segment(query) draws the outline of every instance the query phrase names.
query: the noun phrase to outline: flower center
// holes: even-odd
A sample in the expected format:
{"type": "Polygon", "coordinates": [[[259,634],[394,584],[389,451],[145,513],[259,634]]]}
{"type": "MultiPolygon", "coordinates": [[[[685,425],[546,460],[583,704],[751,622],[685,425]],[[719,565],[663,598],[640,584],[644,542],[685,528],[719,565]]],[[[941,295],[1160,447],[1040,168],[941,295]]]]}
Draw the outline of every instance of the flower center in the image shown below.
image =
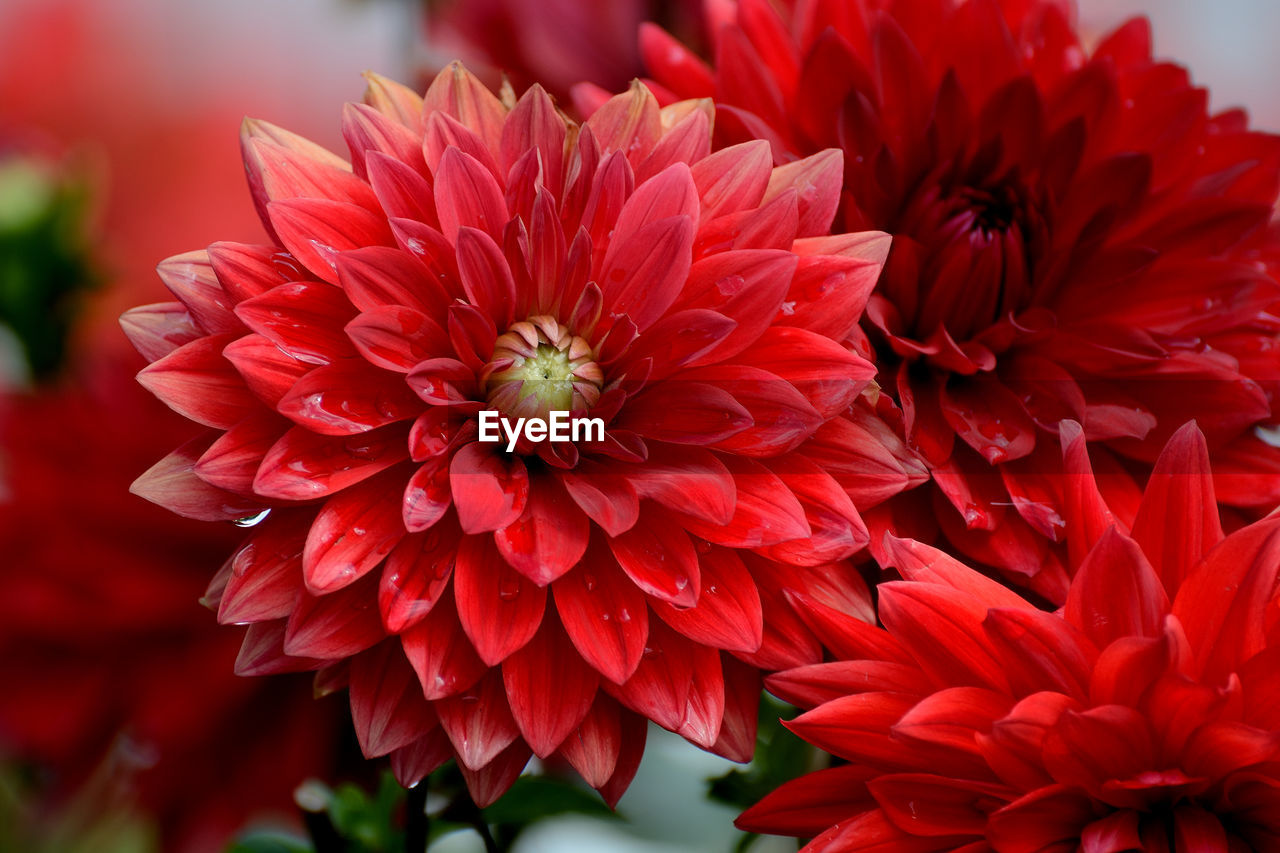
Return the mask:
{"type": "Polygon", "coordinates": [[[588,342],[571,332],[552,317],[540,315],[513,324],[507,332],[497,338],[492,359],[483,372],[489,405],[509,415],[545,417],[550,411],[585,411],[599,399],[603,373],[588,342]]]}

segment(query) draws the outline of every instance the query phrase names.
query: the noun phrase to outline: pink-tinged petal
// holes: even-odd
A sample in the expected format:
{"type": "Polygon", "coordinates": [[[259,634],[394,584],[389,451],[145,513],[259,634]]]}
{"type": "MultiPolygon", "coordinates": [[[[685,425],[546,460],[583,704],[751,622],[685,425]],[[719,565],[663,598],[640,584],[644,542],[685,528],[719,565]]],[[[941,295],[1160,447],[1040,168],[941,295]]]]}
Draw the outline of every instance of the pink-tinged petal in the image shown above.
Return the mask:
{"type": "Polygon", "coordinates": [[[866,763],[887,770],[911,770],[914,762],[921,759],[903,749],[902,743],[889,736],[890,729],[914,704],[914,699],[899,694],[882,692],[846,696],[807,712],[789,722],[784,722],[786,727],[807,741],[852,763],[866,763]]]}
{"type": "Polygon", "coordinates": [[[482,768],[473,770],[464,763],[460,765],[459,769],[466,783],[472,801],[480,808],[484,808],[496,802],[511,786],[522,773],[531,756],[530,748],[521,741],[517,741],[506,748],[503,752],[482,768]]]}
{"type": "Polygon", "coordinates": [[[1088,554],[1072,582],[1063,614],[1067,620],[1079,628],[1101,649],[1116,640],[1126,637],[1157,637],[1162,633],[1165,616],[1170,612],[1169,599],[1157,575],[1136,543],[1111,527],[1088,554]]]}
{"type": "Polygon", "coordinates": [[[371,71],[366,71],[361,75],[365,78],[367,85],[361,100],[384,115],[395,119],[410,129],[415,129],[420,126],[423,110],[423,97],[408,87],[389,78],[371,71]]]}
{"type": "Polygon", "coordinates": [[[929,773],[888,774],[868,781],[867,788],[893,824],[913,836],[980,836],[984,834],[989,810],[1009,794],[1003,786],[966,779],[962,780],[929,773]]]}
{"type": "Polygon", "coordinates": [[[193,439],[166,456],[141,475],[129,488],[132,493],[185,517],[206,521],[228,521],[255,515],[264,508],[262,501],[250,496],[239,495],[206,483],[194,471],[197,461],[209,449],[211,435],[193,439]]]}
{"type": "Polygon", "coordinates": [[[424,359],[446,357],[452,352],[446,332],[433,320],[415,308],[389,305],[366,310],[345,326],[345,332],[362,357],[378,367],[405,374],[424,359]]]}
{"type": "Polygon", "coordinates": [[[303,559],[304,575],[309,592],[323,595],[348,586],[366,575],[386,557],[405,535],[396,488],[404,474],[400,471],[389,471],[336,494],[327,501],[316,517],[307,538],[303,559]]]}
{"type": "Polygon", "coordinates": [[[149,362],[157,361],[180,347],[204,336],[205,332],[195,325],[195,321],[186,307],[177,301],[140,306],[127,311],[119,318],[122,330],[136,350],[149,362]]]}
{"type": "Polygon", "coordinates": [[[449,301],[450,295],[416,257],[398,249],[380,246],[371,246],[344,253],[338,258],[338,271],[341,288],[352,305],[361,312],[373,311],[386,306],[402,306],[416,309],[425,314],[433,314],[438,306],[449,301]]]}
{"type": "Polygon", "coordinates": [[[575,732],[571,733],[560,745],[558,753],[567,760],[590,786],[600,788],[606,784],[615,771],[622,746],[621,740],[622,730],[621,716],[623,712],[617,702],[602,692],[596,692],[593,703],[575,732]]]}
{"type": "MultiPolygon", "coordinates": [[[[800,327],[838,341],[846,339],[858,329],[856,318],[861,317],[880,275],[884,263],[859,256],[864,251],[888,246],[888,236],[875,232],[864,232],[856,237],[869,235],[879,239],[855,244],[847,249],[848,254],[805,254],[802,246],[811,240],[797,240],[792,249],[801,255],[791,285],[776,321],[779,325],[800,327]]],[[[840,250],[845,246],[824,242],[806,248],[840,250]]],[[[838,240],[832,238],[813,238],[813,242],[838,240]]],[[[874,319],[874,312],[868,308],[868,315],[874,319]]]]}
{"type": "Polygon", "coordinates": [[[810,532],[808,537],[772,545],[761,551],[762,555],[781,562],[804,566],[819,566],[849,557],[869,543],[869,533],[853,502],[837,481],[814,462],[798,454],[766,460],[768,468],[780,478],[802,505],[810,532]]]}
{"type": "MultiPolygon", "coordinates": [[[[688,163],[680,162],[673,164],[648,180],[638,180],[634,191],[625,201],[618,212],[605,257],[605,268],[610,267],[610,261],[623,246],[635,240],[646,227],[663,220],[684,216],[696,222],[700,208],[698,193],[688,163]]],[[[607,297],[612,292],[605,281],[607,297]]]]}
{"type": "Polygon", "coordinates": [[[639,499],[637,491],[628,477],[601,463],[585,460],[572,470],[561,471],[556,474],[572,499],[585,514],[610,536],[620,535],[635,526],[639,514],[639,499]]]}
{"type": "Polygon", "coordinates": [[[701,222],[705,223],[714,218],[759,207],[769,182],[772,169],[772,159],[768,144],[761,139],[722,149],[691,166],[692,175],[701,203],[701,222]]]}
{"type": "Polygon", "coordinates": [[[271,235],[276,238],[267,210],[271,195],[266,189],[263,171],[264,159],[253,143],[268,143],[295,164],[313,164],[315,171],[333,173],[349,170],[349,165],[339,157],[321,146],[271,123],[246,117],[241,127],[240,138],[241,152],[256,210],[264,226],[271,235]]]}
{"type": "Polygon", "coordinates": [[[430,458],[410,477],[405,489],[401,507],[404,526],[409,532],[418,533],[429,530],[442,518],[452,505],[452,497],[448,465],[443,455],[430,458]]]}
{"type": "MultiPolygon", "coordinates": [[[[449,406],[459,404],[470,404],[479,392],[474,371],[464,363],[452,358],[432,358],[419,363],[407,376],[407,383],[422,400],[434,406],[449,406]]],[[[482,404],[476,402],[473,407],[478,411],[482,404]]]]}
{"type": "Polygon", "coordinates": [[[355,316],[355,311],[339,289],[317,282],[294,282],[278,286],[265,293],[240,303],[236,308],[236,314],[250,329],[266,337],[288,354],[310,364],[326,364],[356,354],[343,330],[343,326],[355,316]]]}
{"type": "Polygon", "coordinates": [[[530,640],[538,629],[545,607],[546,591],[508,566],[501,557],[489,536],[471,535],[464,537],[459,546],[454,573],[455,596],[461,623],[481,659],[490,666],[495,666],[530,640]]]}
{"type": "Polygon", "coordinates": [[[1179,589],[1172,611],[1184,627],[1194,653],[1193,670],[1208,680],[1223,678],[1266,647],[1267,607],[1276,594],[1280,573],[1280,517],[1273,515],[1232,534],[1210,552],[1179,589]]]}
{"type": "Polygon", "coordinates": [[[682,371],[679,382],[700,383],[717,388],[728,394],[749,413],[753,421],[750,427],[714,443],[716,449],[756,457],[775,456],[795,448],[816,431],[823,421],[811,403],[793,386],[765,370],[737,364],[719,364],[682,371]]]}
{"type": "Polygon", "coordinates": [[[390,760],[391,769],[398,783],[403,787],[408,788],[418,784],[436,770],[454,757],[452,745],[443,729],[437,725],[428,734],[412,744],[391,753],[390,760]]]}
{"type": "Polygon", "coordinates": [[[492,353],[497,336],[497,329],[492,318],[474,306],[460,301],[455,301],[449,306],[447,323],[449,339],[457,359],[476,372],[482,371],[489,357],[492,353]]]}
{"type": "Polygon", "coordinates": [[[539,472],[531,477],[528,500],[521,515],[507,526],[496,531],[494,537],[497,548],[508,564],[534,582],[543,586],[555,580],[578,564],[587,548],[590,526],[587,516],[576,506],[556,476],[539,472]]]}
{"type": "Polygon", "coordinates": [[[713,525],[690,516],[682,517],[681,523],[690,533],[717,544],[733,548],[760,548],[810,536],[812,532],[807,521],[803,506],[781,478],[756,461],[740,457],[727,456],[720,458],[734,477],[737,499],[733,517],[727,525],[713,525]]]}
{"type": "Polygon", "coordinates": [[[407,746],[425,736],[436,724],[435,715],[429,703],[425,700],[414,672],[407,662],[397,642],[388,640],[353,658],[350,664],[350,703],[353,725],[363,753],[367,758],[377,757],[407,746]]]}
{"type": "Polygon", "coordinates": [[[218,621],[223,624],[263,622],[288,617],[303,591],[302,552],[310,522],[309,514],[289,515],[285,510],[277,510],[253,531],[231,560],[231,571],[218,608],[218,621]]]}
{"type": "Polygon", "coordinates": [[[263,246],[222,241],[211,244],[207,250],[211,266],[224,290],[237,302],[256,296],[286,282],[302,280],[308,277],[306,270],[299,262],[275,245],[263,246]]]}
{"type": "Polygon", "coordinates": [[[1178,430],[1163,450],[1148,481],[1132,530],[1133,537],[1158,573],[1166,590],[1173,596],[1203,556],[1222,540],[1223,536],[1205,438],[1193,422],[1178,430]]]}
{"type": "Polygon", "coordinates": [[[462,286],[470,303],[502,328],[509,326],[514,318],[516,292],[511,270],[498,244],[485,232],[465,225],[458,227],[456,237],[457,259],[462,286]]]}
{"type": "Polygon", "coordinates": [[[259,408],[259,403],[230,364],[222,355],[222,350],[234,337],[226,334],[203,337],[182,346],[142,370],[138,375],[138,381],[169,407],[190,420],[218,429],[228,429],[259,408]]]}
{"type": "Polygon", "coordinates": [[[455,119],[464,126],[476,130],[491,152],[498,153],[503,124],[507,116],[507,110],[493,93],[458,62],[454,62],[440,72],[433,80],[424,97],[424,114],[440,111],[455,119]]]}
{"type": "Polygon", "coordinates": [[[557,749],[577,729],[592,706],[599,681],[599,674],[581,659],[554,616],[545,617],[540,628],[528,644],[505,659],[502,664],[502,676],[510,709],[524,740],[540,758],[545,758],[557,749]]]}
{"type": "Polygon", "coordinates": [[[883,420],[862,406],[854,406],[847,416],[828,421],[803,445],[799,452],[828,471],[843,487],[857,506],[864,511],[927,480],[928,470],[924,463],[883,420]]]}
{"type": "Polygon", "coordinates": [[[731,651],[755,652],[759,647],[762,639],[763,622],[759,593],[751,576],[738,556],[731,549],[713,548],[698,558],[702,587],[695,606],[682,608],[662,600],[653,602],[653,611],[675,630],[694,641],[715,648],[731,651]]]}
{"type": "Polygon", "coordinates": [[[231,342],[222,350],[222,355],[232,364],[252,393],[273,409],[298,380],[315,366],[289,355],[269,339],[259,334],[249,334],[231,342]]]}
{"type": "Polygon", "coordinates": [[[792,253],[766,249],[739,249],[720,253],[698,259],[688,270],[688,281],[677,303],[681,309],[702,308],[715,310],[736,322],[738,326],[720,345],[698,359],[698,363],[709,364],[725,360],[759,346],[761,336],[774,320],[787,292],[796,268],[797,259],[792,253]]]}
{"type": "Polygon", "coordinates": [[[768,202],[787,190],[794,189],[798,194],[800,220],[798,237],[810,237],[828,234],[838,205],[843,174],[843,155],[839,149],[828,149],[816,154],[773,169],[763,201],[768,202]]]}
{"type": "MultiPolygon", "coordinates": [[[[655,364],[651,381],[666,379],[685,366],[698,361],[725,341],[737,327],[737,322],[716,311],[708,309],[688,309],[669,313],[659,320],[622,352],[626,362],[634,364],[647,358],[655,364]]],[[[620,322],[612,327],[605,339],[605,343],[612,343],[623,324],[620,322]]],[[[626,330],[634,330],[634,324],[628,324],[626,330]]]]}
{"type": "Polygon", "coordinates": [[[418,169],[402,161],[377,152],[371,152],[367,157],[366,167],[370,184],[387,219],[391,222],[393,234],[400,236],[396,222],[413,221],[425,228],[437,225],[438,220],[431,183],[418,169]]]}
{"type": "Polygon", "coordinates": [[[1032,610],[992,608],[982,623],[988,642],[1003,663],[1011,685],[1016,695],[1028,695],[1042,691],[1055,691],[1083,700],[1087,697],[1093,663],[1096,659],[1096,650],[1080,630],[1069,622],[1055,615],[1032,610]]]}
{"type": "Polygon", "coordinates": [[[692,607],[698,600],[701,587],[699,561],[692,542],[674,517],[658,506],[646,506],[641,509],[641,521],[629,530],[608,540],[611,550],[625,573],[647,595],[680,607],[692,607]]]}
{"type": "Polygon", "coordinates": [[[464,446],[453,455],[449,465],[449,479],[453,500],[463,532],[473,534],[502,529],[516,521],[524,511],[529,495],[529,473],[520,457],[509,457],[491,447],[476,442],[464,446]]]}
{"type": "Polygon", "coordinates": [[[473,158],[487,169],[499,184],[503,182],[505,174],[479,135],[453,118],[443,113],[432,113],[426,120],[422,146],[427,166],[433,174],[438,172],[440,161],[446,150],[453,148],[473,158]]]}
{"type": "Polygon", "coordinates": [[[876,771],[859,765],[843,765],[817,771],[786,782],[741,814],[734,822],[743,831],[813,837],[875,805],[866,790],[865,783],[876,771]]]}
{"type": "Polygon", "coordinates": [[[866,692],[895,692],[922,697],[932,692],[936,687],[918,668],[898,662],[867,660],[838,660],[793,668],[767,677],[766,684],[770,692],[784,701],[808,709],[847,695],[866,692]]]}
{"type": "Polygon", "coordinates": [[[912,539],[903,539],[887,534],[883,545],[887,557],[886,566],[897,569],[906,580],[947,586],[964,593],[988,607],[1034,610],[1033,606],[1010,589],[970,568],[943,551],[912,539]]]}
{"type": "MultiPolygon", "coordinates": [[[[581,255],[583,264],[590,263],[593,268],[609,244],[609,234],[613,229],[623,205],[634,189],[634,175],[623,152],[614,152],[602,160],[594,175],[590,176],[589,190],[582,213],[580,226],[569,249],[570,269],[574,268],[573,262],[575,250],[581,255]]],[[[570,290],[566,295],[567,302],[573,294],[570,290]]],[[[566,282],[573,280],[566,277],[566,282]]]]}
{"type": "Polygon", "coordinates": [[[728,469],[713,452],[700,448],[654,442],[649,444],[649,455],[644,464],[627,473],[627,479],[640,497],[649,498],[671,510],[700,519],[710,524],[726,524],[732,519],[736,502],[736,484],[728,469]]]}
{"type": "Polygon", "coordinates": [[[635,166],[649,154],[661,135],[661,122],[658,104],[650,90],[637,80],[633,82],[628,92],[614,96],[593,112],[583,127],[590,130],[597,141],[602,155],[616,150],[625,153],[635,166]]]}
{"type": "Polygon", "coordinates": [[[502,130],[500,145],[501,163],[504,173],[509,171],[523,153],[536,149],[543,171],[543,183],[555,198],[562,197],[565,174],[564,149],[567,130],[564,118],[557,112],[554,102],[540,85],[535,84],[523,93],[508,116],[502,130]]]}
{"type": "Polygon", "coordinates": [[[688,445],[706,445],[727,439],[750,427],[753,423],[750,413],[727,392],[712,385],[673,379],[650,386],[637,396],[627,400],[623,410],[614,422],[618,428],[632,431],[648,439],[688,445]]]}
{"type": "Polygon", "coordinates": [[[376,576],[366,575],[350,585],[318,597],[303,592],[288,619],[283,650],[289,655],[334,660],[351,657],[372,646],[385,636],[376,604],[376,576]]]}
{"type": "Polygon", "coordinates": [[[359,205],[323,198],[301,198],[271,202],[268,206],[268,214],[281,242],[306,269],[320,279],[331,284],[338,284],[337,259],[340,253],[368,246],[394,246],[395,241],[385,216],[359,205]]]}
{"type": "Polygon", "coordinates": [[[987,606],[974,597],[950,588],[919,582],[891,582],[880,586],[880,616],[886,627],[902,645],[910,651],[923,670],[943,684],[985,686],[1007,690],[1007,680],[1001,664],[984,641],[981,625],[986,616],[987,606]]]}
{"type": "MultiPolygon", "coordinates": [[[[636,170],[637,181],[645,182],[675,164],[695,164],[708,156],[712,148],[711,127],[714,113],[710,101],[700,102],[666,130],[647,158],[640,163],[636,170]]],[[[674,105],[682,108],[689,103],[674,105]]]]}
{"type": "Polygon", "coordinates": [[[874,365],[828,338],[795,327],[773,327],[764,331],[753,346],[736,358],[735,362],[760,368],[788,382],[816,407],[823,419],[831,418],[848,408],[875,375],[874,365]]]}
{"type": "Polygon", "coordinates": [[[676,732],[694,744],[709,751],[717,741],[723,722],[725,699],[724,681],[719,654],[714,649],[695,643],[690,650],[689,655],[692,665],[692,675],[684,715],[676,732]]]}
{"type": "Polygon", "coordinates": [[[792,605],[793,594],[776,576],[794,571],[794,567],[776,563],[753,554],[743,554],[744,562],[755,580],[760,597],[763,617],[763,628],[760,648],[754,652],[736,652],[735,656],[751,665],[763,670],[781,670],[808,665],[820,661],[823,655],[822,646],[815,634],[808,629],[798,607],[792,605]]]}
{"type": "Polygon", "coordinates": [[[648,222],[627,240],[615,239],[610,242],[599,281],[604,295],[604,303],[609,314],[628,315],[641,331],[647,329],[675,302],[685,285],[692,261],[691,254],[695,229],[694,220],[686,214],[648,222]]]}
{"type": "Polygon", "coordinates": [[[958,436],[976,450],[992,465],[1025,457],[1034,449],[1036,428],[1019,399],[997,379],[987,374],[972,377],[954,378],[941,390],[941,406],[943,414],[958,436]]]}
{"type": "Polygon", "coordinates": [[[610,681],[620,683],[630,678],[638,666],[648,638],[649,618],[645,595],[620,570],[606,547],[598,540],[590,548],[577,570],[567,573],[553,584],[556,609],[567,633],[583,659],[610,681]]]}
{"type": "Polygon", "coordinates": [[[803,618],[804,623],[838,659],[853,660],[868,659],[894,662],[915,665],[911,656],[888,632],[803,593],[789,592],[787,597],[796,602],[796,610],[803,618]]]}
{"type": "Polygon", "coordinates": [[[1123,810],[1114,812],[1091,823],[1080,832],[1080,849],[1086,853],[1122,853],[1129,850],[1144,849],[1139,829],[1139,813],[1133,810],[1123,810]]]}
{"type": "Polygon", "coordinates": [[[167,258],[157,266],[157,273],[170,291],[190,311],[192,318],[206,334],[218,334],[241,331],[241,325],[232,312],[233,300],[219,282],[213,270],[207,251],[201,250],[167,258]]]}
{"type": "Polygon", "coordinates": [[[299,426],[291,428],[270,448],[259,467],[253,483],[254,492],[265,497],[287,500],[306,500],[324,497],[361,481],[407,458],[407,424],[393,424],[377,430],[353,436],[321,436],[299,426]]]}
{"type": "Polygon", "coordinates": [[[492,761],[505,749],[519,738],[519,731],[508,707],[500,673],[491,669],[485,676],[465,691],[437,701],[434,706],[441,724],[453,745],[461,766],[478,770],[492,761]]]}
{"type": "Polygon", "coordinates": [[[420,462],[447,454],[468,442],[476,440],[478,429],[474,420],[468,419],[444,406],[430,407],[417,419],[410,431],[409,442],[412,460],[420,462]]]}
{"type": "Polygon", "coordinates": [[[420,136],[395,118],[389,117],[369,105],[348,103],[344,105],[342,117],[342,133],[352,157],[352,167],[358,178],[367,178],[367,159],[371,154],[379,153],[410,166],[423,175],[427,174],[420,136]]]}
{"type": "MultiPolygon", "coordinates": [[[[694,250],[695,258],[729,250],[786,250],[792,246],[795,237],[798,220],[796,193],[789,190],[761,207],[731,213],[709,221],[698,230],[694,250]]],[[[857,325],[857,321],[844,318],[840,323],[850,329],[857,325]]]]}
{"type": "Polygon", "coordinates": [[[325,663],[318,659],[288,655],[284,651],[286,631],[284,619],[251,625],[246,632],[234,666],[235,675],[246,677],[318,670],[325,663]]]}
{"type": "Polygon", "coordinates": [[[716,654],[713,650],[697,646],[665,626],[662,622],[654,620],[649,624],[649,636],[639,663],[633,674],[622,684],[616,684],[606,679],[600,686],[625,706],[672,731],[677,731],[685,718],[691,684],[694,677],[695,657],[699,650],[716,654]]]}
{"type": "Polygon", "coordinates": [[[459,227],[472,227],[484,232],[496,240],[501,238],[502,231],[509,218],[503,193],[489,169],[473,157],[455,148],[449,148],[443,154],[435,176],[434,199],[441,232],[451,244],[456,243],[459,227]]]}
{"type": "Polygon", "coordinates": [[[270,412],[261,412],[245,419],[220,436],[199,458],[193,470],[200,479],[215,487],[239,493],[250,493],[257,470],[271,447],[290,426],[289,422],[270,412]]]}
{"type": "Polygon", "coordinates": [[[458,618],[453,594],[446,594],[439,599],[425,618],[401,634],[401,642],[406,655],[417,675],[426,699],[433,701],[457,694],[472,687],[489,669],[479,658],[464,632],[458,618]]]}
{"type": "Polygon", "coordinates": [[[400,634],[421,623],[428,615],[443,594],[451,577],[461,534],[455,525],[441,524],[428,531],[406,535],[386,558],[379,580],[378,600],[384,626],[389,633],[400,634]]]}
{"type": "Polygon", "coordinates": [[[333,364],[321,366],[304,375],[277,404],[277,411],[301,426],[323,435],[352,435],[366,432],[395,422],[415,418],[422,409],[422,403],[399,375],[382,370],[358,359],[348,359],[333,364]]]}

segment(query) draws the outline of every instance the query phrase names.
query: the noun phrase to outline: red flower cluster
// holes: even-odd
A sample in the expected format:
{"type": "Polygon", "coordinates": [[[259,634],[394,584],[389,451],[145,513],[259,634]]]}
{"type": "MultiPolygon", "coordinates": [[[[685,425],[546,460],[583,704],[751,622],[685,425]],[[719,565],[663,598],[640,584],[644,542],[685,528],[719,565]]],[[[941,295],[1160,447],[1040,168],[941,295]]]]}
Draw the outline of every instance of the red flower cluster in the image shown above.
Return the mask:
{"type": "Polygon", "coordinates": [[[739,823],[751,829],[817,837],[805,850],[987,851],[1270,850],[1280,847],[1280,663],[1280,516],[1273,515],[1222,538],[1204,437],[1192,424],[1175,434],[1159,459],[1128,533],[1109,515],[1087,463],[1081,429],[1068,421],[1061,430],[1075,488],[1069,535],[1087,548],[1060,614],[1041,612],[1007,589],[927,546],[895,539],[887,550],[907,580],[879,586],[882,629],[855,623],[815,603],[812,622],[843,659],[771,676],[769,688],[796,703],[815,708],[790,724],[800,735],[850,763],[791,782],[745,813],[739,823]]]}
{"type": "MultiPolygon", "coordinates": [[[[1249,130],[1242,112],[1207,115],[1207,97],[1179,66],[1152,60],[1147,23],[1132,21],[1088,52],[1073,29],[1071,4],[1062,0],[820,0],[781,7],[766,0],[708,3],[714,18],[714,69],[655,26],[643,29],[641,45],[660,97],[715,97],[718,140],[768,139],[777,163],[833,146],[845,151],[841,219],[845,228],[878,228],[894,235],[893,251],[865,314],[863,352],[876,354],[880,382],[901,404],[910,441],[931,464],[933,508],[912,503],[909,513],[935,517],[950,546],[1061,603],[1069,580],[1061,544],[1067,525],[1055,434],[1062,419],[1080,421],[1096,466],[1112,475],[1111,498],[1123,518],[1130,473],[1140,483],[1172,430],[1194,416],[1208,438],[1220,499],[1237,506],[1268,508],[1280,501],[1280,450],[1254,427],[1276,422],[1278,286],[1269,264],[1278,240],[1268,226],[1280,181],[1280,139],[1249,130]]],[[[584,107],[599,100],[583,90],[584,107]]]]}
{"type": "Polygon", "coordinates": [[[0,503],[0,673],[0,748],[6,756],[37,764],[54,800],[73,795],[105,763],[113,768],[112,778],[158,821],[164,850],[205,853],[224,850],[227,837],[266,809],[290,815],[293,789],[309,776],[333,771],[342,709],[315,704],[307,679],[254,680],[237,678],[232,671],[239,637],[202,619],[197,601],[239,532],[181,519],[125,493],[130,482],[155,454],[155,443],[189,437],[191,428],[156,403],[131,378],[134,358],[97,349],[77,377],[80,387],[0,396],[0,452],[3,456],[3,496],[0,503]]]}
{"type": "Polygon", "coordinates": [[[827,236],[838,201],[839,152],[828,151],[773,169],[766,142],[749,142],[711,154],[711,103],[659,104],[641,85],[607,102],[581,127],[565,119],[539,87],[505,104],[457,65],[439,74],[424,98],[379,77],[343,117],[352,164],[280,128],[249,120],[243,134],[244,160],[271,245],[220,244],[163,262],[160,273],[180,302],[134,309],[123,318],[127,333],[151,363],[139,379],[172,408],[209,429],[139,478],[137,492],[179,513],[212,521],[267,514],[215,583],[221,621],[252,624],[237,666],[242,674],[317,669],[326,688],[348,684],[354,721],[366,755],[390,754],[399,779],[410,784],[455,754],[478,802],[488,803],[509,786],[530,755],[560,754],[612,803],[635,773],[647,717],[705,747],[742,760],[753,751],[759,671],[820,661],[821,649],[792,603],[799,594],[853,618],[871,618],[870,597],[847,559],[869,541],[858,511],[900,491],[919,474],[862,394],[874,368],[845,347],[889,248],[882,233],[827,236]],[[543,422],[544,430],[486,443],[487,416],[543,422]],[[539,440],[558,411],[588,431],[565,443],[539,440]]]}

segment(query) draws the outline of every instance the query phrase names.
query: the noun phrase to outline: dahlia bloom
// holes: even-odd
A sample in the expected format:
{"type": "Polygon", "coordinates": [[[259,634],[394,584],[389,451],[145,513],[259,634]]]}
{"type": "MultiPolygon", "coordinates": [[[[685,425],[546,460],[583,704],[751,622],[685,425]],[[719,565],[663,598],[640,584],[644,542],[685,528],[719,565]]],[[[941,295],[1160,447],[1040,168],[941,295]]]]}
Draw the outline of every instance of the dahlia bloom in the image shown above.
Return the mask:
{"type": "Polygon", "coordinates": [[[188,438],[192,429],[133,383],[134,354],[96,349],[85,352],[79,368],[63,371],[64,387],[0,396],[0,551],[0,738],[0,754],[32,764],[52,801],[66,802],[105,764],[112,768],[111,781],[156,822],[163,851],[216,853],[251,815],[293,813],[292,790],[309,776],[333,772],[342,707],[314,702],[308,678],[240,679],[231,673],[239,637],[200,618],[198,600],[239,532],[180,518],[125,493],[131,480],[154,455],[155,442],[188,438]]]}
{"type": "MultiPolygon", "coordinates": [[[[1242,111],[1207,114],[1207,96],[1180,66],[1152,60],[1147,22],[1132,20],[1089,51],[1073,29],[1073,5],[1065,0],[856,0],[779,5],[760,0],[707,3],[716,20],[714,69],[655,26],[642,29],[642,49],[660,97],[715,97],[722,141],[767,138],[779,163],[835,145],[845,152],[842,227],[882,229],[894,235],[893,249],[862,323],[867,351],[875,350],[881,383],[903,408],[910,444],[925,456],[933,471],[933,507],[916,507],[915,514],[934,515],[949,546],[1060,603],[1066,594],[1062,473],[1055,462],[1058,422],[1068,418],[1081,423],[1096,465],[1106,473],[1117,511],[1176,427],[1196,417],[1209,443],[1220,500],[1267,511],[1280,499],[1280,449],[1262,439],[1276,422],[1278,290],[1272,260],[1279,238],[1267,229],[1280,182],[1280,139],[1250,130],[1242,111]]],[[[598,99],[582,90],[586,110],[598,99]]]]}
{"type": "Polygon", "coordinates": [[[457,64],[438,75],[424,97],[374,75],[364,99],[343,113],[352,164],[276,126],[247,120],[242,139],[251,189],[273,243],[259,246],[220,243],[161,263],[160,274],[181,302],[135,308],[122,322],[150,364],[139,380],[172,408],[210,429],[141,476],[134,490],[179,513],[212,520],[267,514],[213,586],[221,621],[252,624],[237,666],[243,674],[315,669],[325,690],[348,685],[355,726],[367,756],[390,754],[398,779],[409,785],[455,754],[478,803],[494,800],[534,754],[562,756],[612,803],[627,786],[642,752],[645,717],[713,750],[743,760],[752,752],[759,672],[821,659],[790,598],[803,592],[854,618],[870,618],[868,591],[846,559],[868,542],[858,510],[907,486],[913,469],[862,395],[873,367],[842,346],[882,265],[888,238],[878,233],[826,236],[837,201],[839,152],[826,152],[774,169],[762,141],[711,153],[711,103],[690,101],[661,109],[642,85],[609,101],[581,128],[563,117],[540,87],[504,103],[457,64]],[[553,424],[558,411],[591,431],[557,443],[527,431],[485,442],[491,416],[553,424]]]}
{"type": "Polygon", "coordinates": [[[1277,577],[1280,572],[1280,516],[1274,515],[1222,537],[1204,436],[1191,423],[1175,434],[1163,452],[1127,533],[1108,511],[1088,466],[1080,426],[1064,423],[1065,450],[1074,483],[1070,535],[1085,551],[1061,613],[1042,612],[1009,590],[926,545],[892,539],[886,549],[907,580],[881,584],[879,606],[884,629],[856,624],[816,604],[810,618],[845,661],[804,667],[770,677],[768,687],[791,701],[813,708],[789,724],[799,735],[849,763],[790,782],[745,813],[738,822],[749,829],[816,837],[806,850],[990,851],[1271,850],[1280,846],[1280,643],[1277,577]]]}

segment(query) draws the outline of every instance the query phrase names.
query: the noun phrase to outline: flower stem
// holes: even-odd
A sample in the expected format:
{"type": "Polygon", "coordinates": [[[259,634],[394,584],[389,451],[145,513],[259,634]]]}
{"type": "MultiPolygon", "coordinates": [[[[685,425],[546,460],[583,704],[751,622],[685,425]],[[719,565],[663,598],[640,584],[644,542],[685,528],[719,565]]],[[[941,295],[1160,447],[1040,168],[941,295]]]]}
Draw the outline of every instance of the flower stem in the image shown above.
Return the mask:
{"type": "Polygon", "coordinates": [[[429,776],[406,792],[406,828],[404,849],[406,853],[425,853],[428,847],[430,838],[430,819],[426,812],[429,776]]]}

